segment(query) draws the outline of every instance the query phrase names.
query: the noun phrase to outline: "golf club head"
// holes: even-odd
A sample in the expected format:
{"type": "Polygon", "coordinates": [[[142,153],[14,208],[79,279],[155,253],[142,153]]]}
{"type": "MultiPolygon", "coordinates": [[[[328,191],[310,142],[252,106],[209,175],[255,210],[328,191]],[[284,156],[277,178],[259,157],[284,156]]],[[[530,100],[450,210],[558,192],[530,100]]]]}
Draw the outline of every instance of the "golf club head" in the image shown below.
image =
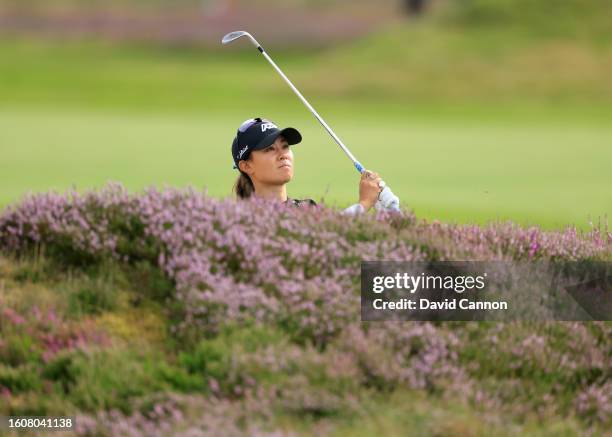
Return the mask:
{"type": "Polygon", "coordinates": [[[259,45],[255,39],[248,32],[244,31],[234,31],[225,35],[222,39],[222,44],[228,44],[246,35],[257,48],[259,45]]]}

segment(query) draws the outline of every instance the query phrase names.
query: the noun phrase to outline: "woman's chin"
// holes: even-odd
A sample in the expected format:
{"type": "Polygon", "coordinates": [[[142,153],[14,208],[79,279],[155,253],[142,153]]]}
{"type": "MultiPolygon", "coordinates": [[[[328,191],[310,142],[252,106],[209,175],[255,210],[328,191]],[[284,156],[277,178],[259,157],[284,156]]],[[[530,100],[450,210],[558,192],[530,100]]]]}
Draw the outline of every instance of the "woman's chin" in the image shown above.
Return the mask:
{"type": "Polygon", "coordinates": [[[281,172],[280,179],[282,179],[284,183],[286,183],[290,181],[292,179],[293,175],[293,169],[289,167],[283,167],[285,168],[281,168],[281,172]]]}

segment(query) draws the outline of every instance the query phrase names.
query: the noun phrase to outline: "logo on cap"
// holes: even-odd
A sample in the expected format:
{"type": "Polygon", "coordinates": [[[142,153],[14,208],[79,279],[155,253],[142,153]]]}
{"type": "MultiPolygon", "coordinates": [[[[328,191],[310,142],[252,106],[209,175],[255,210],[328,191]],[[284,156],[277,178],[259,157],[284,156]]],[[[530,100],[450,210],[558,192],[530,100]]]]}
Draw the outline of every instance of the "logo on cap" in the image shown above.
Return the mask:
{"type": "Polygon", "coordinates": [[[240,160],[244,154],[248,149],[249,146],[247,145],[239,151],[238,155],[238,159],[240,160]]]}
{"type": "Polygon", "coordinates": [[[274,129],[278,127],[272,123],[268,122],[265,123],[262,123],[261,128],[262,132],[264,132],[268,129],[274,129]]]}

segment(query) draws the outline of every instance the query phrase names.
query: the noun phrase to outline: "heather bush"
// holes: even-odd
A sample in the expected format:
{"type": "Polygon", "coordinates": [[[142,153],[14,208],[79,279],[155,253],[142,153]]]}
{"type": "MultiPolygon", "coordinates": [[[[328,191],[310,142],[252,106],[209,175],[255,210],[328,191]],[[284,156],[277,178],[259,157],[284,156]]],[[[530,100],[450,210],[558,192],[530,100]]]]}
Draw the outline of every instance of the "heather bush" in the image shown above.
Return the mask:
{"type": "Polygon", "coordinates": [[[361,383],[365,386],[372,386],[379,390],[392,390],[398,387],[426,390],[433,393],[452,387],[455,381],[463,380],[465,376],[459,365],[457,350],[458,342],[456,335],[445,329],[440,329],[429,323],[404,323],[372,324],[365,329],[356,323],[348,327],[334,345],[340,350],[348,353],[348,361],[358,367],[361,383]]]}
{"type": "MultiPolygon", "coordinates": [[[[567,414],[575,408],[576,396],[588,387],[599,387],[612,377],[612,346],[609,340],[612,328],[609,322],[559,322],[539,323],[513,322],[509,323],[478,323],[466,324],[466,328],[460,331],[460,360],[471,378],[478,381],[479,386],[490,394],[490,399],[498,408],[511,407],[514,415],[547,414],[567,414]]],[[[603,401],[600,409],[610,408],[603,401]]]]}
{"type": "Polygon", "coordinates": [[[298,345],[293,343],[288,335],[279,330],[264,326],[234,326],[225,329],[214,339],[203,340],[193,349],[179,353],[179,364],[191,374],[200,376],[212,394],[226,398],[241,398],[260,389],[280,386],[285,387],[286,395],[293,390],[287,388],[297,384],[310,390],[318,390],[326,396],[339,396],[348,391],[352,391],[359,388],[360,375],[359,370],[352,362],[352,356],[335,348],[329,348],[322,352],[309,345],[298,345]]]}
{"type": "Polygon", "coordinates": [[[381,213],[350,217],[328,208],[290,208],[263,200],[239,201],[214,199],[192,190],[151,190],[133,195],[118,185],[109,185],[100,192],[35,195],[5,210],[0,216],[0,251],[14,258],[36,260],[13,271],[13,280],[26,284],[49,280],[61,273],[72,279],[57,286],[66,307],[53,300],[41,310],[31,300],[0,301],[0,392],[12,412],[71,410],[88,411],[79,433],[118,435],[213,435],[217,429],[232,435],[283,432],[268,423],[273,413],[315,420],[349,416],[359,409],[361,393],[421,392],[444,399],[459,399],[477,409],[502,412],[525,419],[535,414],[542,420],[558,415],[575,415],[591,427],[609,423],[612,402],[609,397],[611,324],[605,323],[360,323],[359,273],[361,260],[521,260],[610,260],[612,235],[601,226],[583,234],[573,228],[552,232],[505,223],[477,226],[418,222],[413,215],[381,213]],[[126,308],[163,308],[162,330],[168,325],[171,337],[158,336],[163,352],[142,346],[149,337],[128,327],[126,308]],[[165,392],[199,393],[200,397],[160,395],[165,392]],[[206,409],[204,416],[186,414],[186,410],[206,409]],[[34,398],[36,390],[47,390],[45,400],[34,398]]]}
{"type": "Polygon", "coordinates": [[[602,384],[590,386],[580,393],[575,400],[575,407],[579,416],[583,417],[590,423],[599,423],[608,428],[612,425],[612,401],[611,397],[612,389],[612,381],[609,379],[602,384]]]}
{"type": "Polygon", "coordinates": [[[147,262],[161,269],[175,284],[174,296],[160,296],[180,305],[175,316],[175,333],[195,342],[203,335],[215,334],[224,321],[256,320],[280,325],[295,338],[323,345],[339,334],[342,328],[357,317],[359,260],[538,259],[595,259],[610,256],[610,232],[598,228],[583,236],[571,227],[562,232],[544,232],[536,228],[525,229],[511,224],[491,225],[487,227],[419,223],[409,214],[402,216],[385,214],[346,217],[328,208],[288,208],[281,204],[259,200],[239,202],[213,199],[192,190],[151,190],[132,196],[120,185],[110,185],[100,192],[35,195],[4,211],[0,219],[0,247],[11,253],[43,252],[67,265],[93,264],[109,258],[132,265],[147,262]]]}
{"type": "Polygon", "coordinates": [[[260,392],[258,397],[251,396],[243,400],[235,401],[213,398],[206,399],[201,397],[169,395],[155,396],[144,399],[137,405],[135,414],[126,415],[116,410],[100,413],[94,416],[79,416],[76,421],[77,425],[76,431],[77,435],[130,436],[194,436],[233,436],[290,437],[298,434],[271,427],[268,422],[272,412],[270,396],[260,392]]]}
{"type": "Polygon", "coordinates": [[[9,307],[0,308],[1,317],[0,322],[0,361],[14,366],[34,362],[47,362],[60,351],[78,349],[94,344],[103,345],[107,343],[107,339],[104,333],[88,322],[77,323],[60,316],[52,309],[44,312],[35,307],[28,313],[21,314],[9,307]]]}

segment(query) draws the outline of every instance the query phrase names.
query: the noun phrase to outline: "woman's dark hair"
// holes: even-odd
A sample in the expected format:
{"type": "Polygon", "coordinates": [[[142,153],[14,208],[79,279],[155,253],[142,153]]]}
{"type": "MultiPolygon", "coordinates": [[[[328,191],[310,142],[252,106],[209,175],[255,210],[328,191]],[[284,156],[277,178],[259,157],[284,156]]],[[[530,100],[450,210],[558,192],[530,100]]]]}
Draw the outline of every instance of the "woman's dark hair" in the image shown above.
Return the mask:
{"type": "Polygon", "coordinates": [[[233,189],[239,199],[246,199],[251,197],[255,190],[253,183],[248,175],[240,171],[240,174],[234,185],[233,189]]]}

